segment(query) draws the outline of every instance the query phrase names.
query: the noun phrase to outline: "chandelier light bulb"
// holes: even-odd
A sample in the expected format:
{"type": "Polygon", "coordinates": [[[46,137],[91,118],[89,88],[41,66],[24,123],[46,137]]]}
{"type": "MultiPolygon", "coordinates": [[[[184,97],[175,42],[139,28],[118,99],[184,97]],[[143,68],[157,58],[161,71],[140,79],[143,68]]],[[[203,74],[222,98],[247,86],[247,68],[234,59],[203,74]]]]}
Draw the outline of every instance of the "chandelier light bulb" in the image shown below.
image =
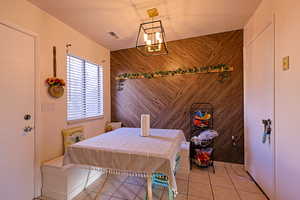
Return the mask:
{"type": "Polygon", "coordinates": [[[155,32],[156,40],[161,41],[161,33],[160,32],[156,32],[156,34],[155,32]]]}
{"type": "Polygon", "coordinates": [[[152,44],[151,40],[147,40],[146,43],[147,45],[151,45],[152,44]]]}
{"type": "Polygon", "coordinates": [[[144,33],[144,41],[147,42],[148,40],[148,34],[144,33]]]}

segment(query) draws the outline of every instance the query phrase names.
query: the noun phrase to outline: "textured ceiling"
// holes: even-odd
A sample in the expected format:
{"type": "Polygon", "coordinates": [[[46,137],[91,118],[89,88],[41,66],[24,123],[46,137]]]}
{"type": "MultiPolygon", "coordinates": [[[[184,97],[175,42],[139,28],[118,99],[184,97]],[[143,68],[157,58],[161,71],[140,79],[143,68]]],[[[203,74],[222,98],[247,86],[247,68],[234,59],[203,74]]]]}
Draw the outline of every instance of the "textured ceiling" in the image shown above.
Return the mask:
{"type": "Polygon", "coordinates": [[[261,0],[29,0],[29,1],[90,38],[94,40],[98,43],[112,50],[115,50],[134,47],[138,31],[139,23],[149,21],[145,10],[152,8],[158,8],[160,15],[158,19],[162,20],[165,29],[167,41],[169,41],[227,31],[244,28],[243,27],[258,5],[261,0]],[[118,40],[107,33],[114,32],[119,36],[118,40]]]}

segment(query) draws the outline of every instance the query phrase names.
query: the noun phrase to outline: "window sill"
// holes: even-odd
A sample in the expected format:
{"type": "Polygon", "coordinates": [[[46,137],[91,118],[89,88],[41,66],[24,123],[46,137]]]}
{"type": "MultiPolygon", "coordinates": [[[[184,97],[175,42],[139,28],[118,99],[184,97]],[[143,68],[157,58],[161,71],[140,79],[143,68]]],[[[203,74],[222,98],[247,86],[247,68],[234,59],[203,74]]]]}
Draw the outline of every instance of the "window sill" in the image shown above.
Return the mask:
{"type": "Polygon", "coordinates": [[[104,118],[104,115],[101,115],[101,116],[86,118],[85,119],[73,120],[67,121],[68,126],[69,125],[81,123],[92,121],[102,119],[104,118]]]}

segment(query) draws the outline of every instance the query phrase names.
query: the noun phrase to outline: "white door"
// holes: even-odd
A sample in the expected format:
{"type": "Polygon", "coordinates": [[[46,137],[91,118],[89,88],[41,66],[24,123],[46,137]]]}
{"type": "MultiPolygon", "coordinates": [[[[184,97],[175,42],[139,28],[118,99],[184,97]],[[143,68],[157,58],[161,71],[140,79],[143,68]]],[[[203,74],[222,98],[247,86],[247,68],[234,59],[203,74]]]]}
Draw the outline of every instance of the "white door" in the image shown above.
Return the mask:
{"type": "Polygon", "coordinates": [[[272,199],[274,194],[274,125],[274,47],[274,27],[271,23],[264,31],[257,36],[257,38],[245,47],[245,132],[246,132],[245,136],[246,168],[248,171],[268,196],[272,199]],[[268,138],[264,144],[263,141],[264,126],[262,122],[264,120],[270,119],[272,122],[272,130],[269,141],[268,138]]]}
{"type": "Polygon", "coordinates": [[[22,32],[4,25],[0,23],[0,100],[0,159],[0,199],[7,200],[31,200],[34,196],[34,131],[29,128],[26,133],[24,130],[25,126],[34,127],[34,99],[35,45],[35,41],[33,37],[22,32]],[[29,115],[27,120],[23,119],[26,114],[29,115]]]}

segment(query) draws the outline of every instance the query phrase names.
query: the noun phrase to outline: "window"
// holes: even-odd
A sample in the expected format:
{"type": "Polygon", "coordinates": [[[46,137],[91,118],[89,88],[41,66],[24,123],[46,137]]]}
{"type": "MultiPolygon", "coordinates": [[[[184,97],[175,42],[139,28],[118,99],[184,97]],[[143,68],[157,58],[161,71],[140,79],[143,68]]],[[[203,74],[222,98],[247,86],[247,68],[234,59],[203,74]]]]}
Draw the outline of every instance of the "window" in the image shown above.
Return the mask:
{"type": "Polygon", "coordinates": [[[103,67],[89,62],[83,59],[71,55],[67,55],[67,83],[68,88],[67,103],[67,120],[70,121],[75,120],[79,120],[101,116],[103,115],[103,67]]]}

